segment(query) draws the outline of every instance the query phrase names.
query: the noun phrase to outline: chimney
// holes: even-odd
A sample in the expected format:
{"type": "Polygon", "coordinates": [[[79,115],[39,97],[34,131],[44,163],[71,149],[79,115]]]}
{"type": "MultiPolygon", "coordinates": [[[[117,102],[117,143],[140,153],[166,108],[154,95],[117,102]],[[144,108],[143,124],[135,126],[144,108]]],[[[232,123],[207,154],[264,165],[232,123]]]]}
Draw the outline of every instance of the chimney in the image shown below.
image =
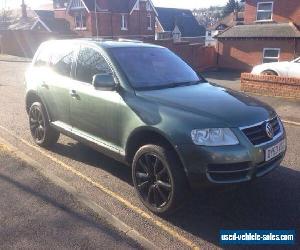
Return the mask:
{"type": "Polygon", "coordinates": [[[22,0],[22,6],[21,4],[22,14],[22,18],[27,18],[27,8],[26,10],[27,7],[24,0],[22,0]]]}

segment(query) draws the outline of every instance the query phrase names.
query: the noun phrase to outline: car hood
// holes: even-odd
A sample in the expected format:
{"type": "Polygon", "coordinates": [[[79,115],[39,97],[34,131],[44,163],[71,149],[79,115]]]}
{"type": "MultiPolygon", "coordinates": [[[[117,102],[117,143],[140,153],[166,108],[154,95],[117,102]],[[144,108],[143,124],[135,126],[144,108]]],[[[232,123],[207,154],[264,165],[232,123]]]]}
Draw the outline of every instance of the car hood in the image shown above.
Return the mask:
{"type": "Polygon", "coordinates": [[[241,93],[208,83],[202,83],[196,85],[147,91],[141,91],[137,92],[138,96],[145,98],[150,101],[174,108],[193,113],[197,115],[219,121],[221,123],[225,124],[230,127],[240,127],[252,125],[271,118],[275,116],[275,111],[267,105],[253,98],[241,93]]]}

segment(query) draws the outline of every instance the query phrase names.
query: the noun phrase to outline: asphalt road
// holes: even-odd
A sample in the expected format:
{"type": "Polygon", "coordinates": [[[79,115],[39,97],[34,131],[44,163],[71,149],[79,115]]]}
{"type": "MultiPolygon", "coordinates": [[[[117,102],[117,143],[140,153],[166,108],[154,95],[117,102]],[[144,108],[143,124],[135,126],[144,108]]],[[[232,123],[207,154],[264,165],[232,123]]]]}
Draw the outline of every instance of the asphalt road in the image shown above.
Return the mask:
{"type": "Polygon", "coordinates": [[[129,168],[104,156],[85,146],[63,135],[56,146],[50,151],[44,150],[40,151],[31,146],[33,144],[28,127],[27,117],[24,106],[24,95],[23,76],[27,63],[0,62],[0,136],[8,141],[20,150],[42,164],[44,168],[63,179],[75,188],[120,219],[151,241],[159,248],[179,248],[186,249],[194,245],[204,249],[213,248],[221,248],[219,241],[219,229],[296,229],[299,237],[300,227],[300,156],[299,152],[300,144],[300,127],[287,125],[288,142],[289,148],[285,159],[281,167],[267,176],[251,184],[219,190],[208,190],[194,193],[182,210],[167,218],[162,219],[151,214],[142,206],[135,193],[131,179],[131,173],[129,168]],[[72,167],[77,172],[89,178],[85,178],[67,169],[65,165],[72,167]],[[99,184],[93,184],[90,180],[99,184]]]}
{"type": "Polygon", "coordinates": [[[1,249],[83,249],[132,249],[141,248],[133,240],[118,232],[98,219],[93,213],[78,203],[68,192],[54,184],[22,161],[9,152],[0,149],[0,209],[1,213],[0,220],[1,225],[0,236],[1,249]]]}

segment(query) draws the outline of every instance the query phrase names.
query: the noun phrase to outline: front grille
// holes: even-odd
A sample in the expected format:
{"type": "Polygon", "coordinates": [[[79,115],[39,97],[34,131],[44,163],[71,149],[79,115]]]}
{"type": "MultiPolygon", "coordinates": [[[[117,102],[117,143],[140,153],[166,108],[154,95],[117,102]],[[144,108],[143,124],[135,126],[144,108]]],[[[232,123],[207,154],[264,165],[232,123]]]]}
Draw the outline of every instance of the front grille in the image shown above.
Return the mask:
{"type": "Polygon", "coordinates": [[[265,127],[267,122],[271,122],[270,123],[273,128],[274,133],[274,137],[278,135],[281,131],[280,125],[277,117],[276,117],[272,119],[272,120],[264,122],[262,124],[247,128],[242,130],[243,132],[251,142],[253,145],[257,145],[271,141],[272,139],[267,135],[265,127]]]}
{"type": "Polygon", "coordinates": [[[230,182],[238,182],[249,179],[249,178],[248,174],[251,169],[249,164],[251,163],[247,162],[241,162],[243,163],[223,164],[210,164],[208,165],[207,174],[210,178],[212,180],[215,182],[223,182],[221,183],[230,182]]]}
{"type": "Polygon", "coordinates": [[[227,171],[225,172],[243,171],[248,170],[249,166],[249,162],[243,162],[239,163],[223,164],[209,164],[208,167],[208,172],[222,172],[227,171]]]}

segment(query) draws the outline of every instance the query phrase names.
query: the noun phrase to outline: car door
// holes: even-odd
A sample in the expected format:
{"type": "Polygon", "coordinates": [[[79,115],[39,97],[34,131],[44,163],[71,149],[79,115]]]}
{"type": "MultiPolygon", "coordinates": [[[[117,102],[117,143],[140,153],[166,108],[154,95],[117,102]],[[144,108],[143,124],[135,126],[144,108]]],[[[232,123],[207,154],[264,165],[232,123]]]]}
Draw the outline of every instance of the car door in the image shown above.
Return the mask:
{"type": "Polygon", "coordinates": [[[299,58],[291,62],[290,63],[288,73],[289,78],[290,77],[293,77],[300,78],[300,58],[299,58]]]}
{"type": "Polygon", "coordinates": [[[83,46],[85,47],[81,47],[77,57],[76,64],[75,78],[72,85],[71,92],[71,117],[72,131],[88,139],[95,141],[100,144],[104,144],[109,147],[112,147],[118,151],[118,139],[119,131],[117,131],[117,125],[119,121],[119,108],[121,97],[117,91],[104,91],[95,89],[92,83],[93,76],[97,74],[106,73],[113,73],[111,68],[97,47],[83,46]]]}
{"type": "Polygon", "coordinates": [[[49,65],[47,71],[44,71],[42,76],[43,78],[43,82],[40,87],[40,92],[42,96],[46,99],[46,105],[48,110],[50,114],[51,120],[54,124],[61,126],[70,126],[70,99],[69,92],[70,84],[72,83],[71,74],[74,61],[75,51],[75,47],[65,42],[55,43],[47,49],[52,52],[49,61],[49,65]]]}
{"type": "Polygon", "coordinates": [[[43,104],[46,106],[47,110],[50,115],[50,117],[54,117],[55,113],[54,108],[52,111],[53,103],[53,99],[52,94],[49,90],[49,84],[48,80],[46,76],[49,76],[51,73],[50,64],[51,50],[49,50],[49,46],[45,44],[39,48],[34,64],[32,68],[32,73],[28,74],[30,78],[28,81],[34,84],[34,86],[37,86],[37,91],[39,96],[42,100],[43,104]]]}

